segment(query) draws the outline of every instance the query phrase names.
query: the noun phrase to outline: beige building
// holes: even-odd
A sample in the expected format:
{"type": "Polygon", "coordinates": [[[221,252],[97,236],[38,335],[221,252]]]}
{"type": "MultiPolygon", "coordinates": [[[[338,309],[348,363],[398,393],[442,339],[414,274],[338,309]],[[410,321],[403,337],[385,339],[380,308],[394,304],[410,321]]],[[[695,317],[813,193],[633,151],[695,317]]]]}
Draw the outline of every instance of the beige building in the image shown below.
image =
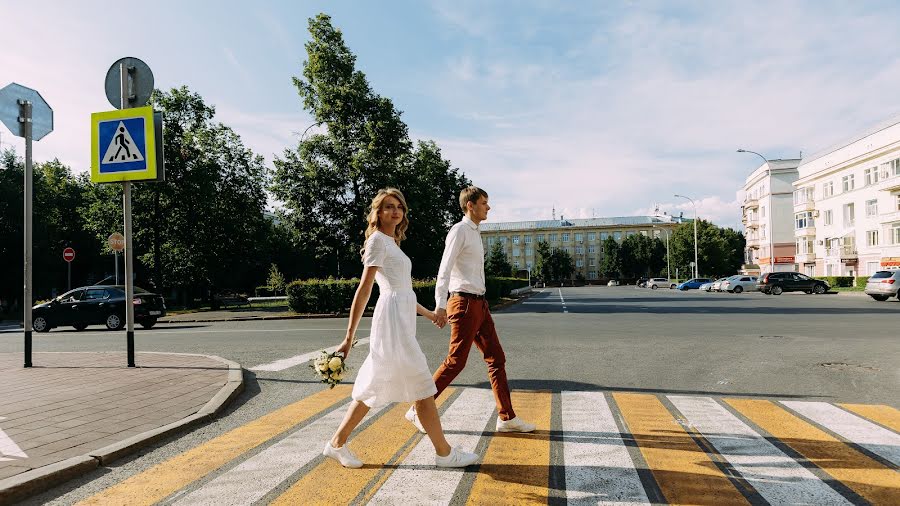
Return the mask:
{"type": "Polygon", "coordinates": [[[486,222],[479,224],[485,252],[489,253],[496,242],[502,244],[507,257],[516,270],[531,270],[536,263],[535,250],[538,242],[547,242],[551,247],[565,249],[572,257],[575,264],[575,274],[581,274],[586,279],[598,279],[602,247],[602,242],[611,237],[618,241],[635,234],[639,234],[660,239],[665,243],[667,237],[680,223],[691,220],[680,217],[664,215],[582,219],[566,219],[538,221],[506,222],[486,222]]]}
{"type": "Polygon", "coordinates": [[[900,117],[887,122],[846,142],[804,159],[798,168],[798,178],[794,185],[793,203],[797,266],[800,271],[812,276],[869,276],[879,269],[900,269],[900,117]]]}
{"type": "Polygon", "coordinates": [[[795,252],[794,229],[792,225],[794,210],[792,200],[793,184],[798,178],[799,159],[777,159],[768,161],[748,175],[743,188],[742,220],[746,240],[745,253],[745,263],[742,270],[742,274],[757,275],[769,272],[793,271],[795,264],[795,252]]]}

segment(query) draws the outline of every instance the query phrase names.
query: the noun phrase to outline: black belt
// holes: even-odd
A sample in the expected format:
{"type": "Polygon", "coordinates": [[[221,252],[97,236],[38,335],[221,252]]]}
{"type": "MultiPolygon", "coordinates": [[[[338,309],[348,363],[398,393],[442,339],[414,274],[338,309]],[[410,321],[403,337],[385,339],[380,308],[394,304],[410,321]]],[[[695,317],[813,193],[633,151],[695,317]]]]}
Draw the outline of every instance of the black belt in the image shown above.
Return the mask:
{"type": "Polygon", "coordinates": [[[482,294],[473,294],[465,292],[451,292],[450,296],[456,296],[473,299],[483,299],[486,297],[482,294]]]}

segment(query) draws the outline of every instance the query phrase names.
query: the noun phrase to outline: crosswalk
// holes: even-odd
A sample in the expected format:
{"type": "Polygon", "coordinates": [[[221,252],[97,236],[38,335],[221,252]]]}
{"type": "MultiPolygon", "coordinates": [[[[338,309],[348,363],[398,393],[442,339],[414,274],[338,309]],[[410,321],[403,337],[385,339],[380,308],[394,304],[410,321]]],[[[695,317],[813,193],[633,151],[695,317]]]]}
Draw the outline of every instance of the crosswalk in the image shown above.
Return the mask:
{"type": "Polygon", "coordinates": [[[533,434],[494,433],[496,414],[491,390],[475,388],[450,388],[439,400],[442,424],[451,445],[482,455],[481,463],[464,470],[435,468],[432,445],[403,418],[407,405],[394,405],[370,412],[348,444],[366,464],[360,469],[346,469],[321,456],[321,448],[339,424],[349,403],[350,386],[342,385],[310,396],[226,433],[86,499],[81,504],[175,504],[179,505],[310,504],[382,504],[386,505],[451,504],[771,504],[900,504],[900,411],[885,405],[836,404],[816,401],[599,391],[513,391],[513,402],[518,415],[538,425],[533,434]]]}

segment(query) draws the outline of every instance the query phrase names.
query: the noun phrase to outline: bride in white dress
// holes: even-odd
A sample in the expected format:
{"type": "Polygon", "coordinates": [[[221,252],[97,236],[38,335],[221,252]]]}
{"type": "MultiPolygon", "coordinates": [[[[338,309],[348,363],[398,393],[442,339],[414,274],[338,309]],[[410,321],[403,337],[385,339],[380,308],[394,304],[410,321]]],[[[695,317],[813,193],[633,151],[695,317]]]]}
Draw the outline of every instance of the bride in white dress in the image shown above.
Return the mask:
{"type": "Polygon", "coordinates": [[[360,319],[371,294],[373,281],[378,283],[379,293],[372,320],[370,335],[370,350],[356,378],[348,411],[332,439],[326,443],[323,454],[338,461],[345,467],[359,468],[363,464],[346,445],[349,436],[371,408],[394,402],[415,402],[416,412],[436,451],[435,464],[440,467],[464,467],[477,462],[478,455],[451,447],[444,437],[434,398],[436,388],[425,358],[416,339],[416,312],[435,322],[434,313],[417,303],[411,280],[411,262],[399,247],[408,226],[406,201],[401,192],[393,187],[379,191],[372,202],[367,220],[366,241],[362,253],[364,269],[352,303],[346,336],[339,349],[348,357],[360,319]]]}

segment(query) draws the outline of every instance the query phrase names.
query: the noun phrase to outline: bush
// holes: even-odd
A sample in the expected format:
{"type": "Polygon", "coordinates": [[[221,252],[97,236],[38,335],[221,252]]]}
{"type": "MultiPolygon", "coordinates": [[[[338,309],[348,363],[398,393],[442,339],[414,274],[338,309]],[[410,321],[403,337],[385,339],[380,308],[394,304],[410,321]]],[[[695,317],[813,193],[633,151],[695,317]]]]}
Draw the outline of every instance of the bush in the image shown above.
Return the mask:
{"type": "Polygon", "coordinates": [[[826,276],[821,278],[820,278],[828,283],[830,287],[853,287],[854,278],[851,276],[826,276]]]}
{"type": "Polygon", "coordinates": [[[267,286],[259,286],[255,288],[255,297],[266,297],[273,296],[276,294],[267,286]]]}
{"type": "Polygon", "coordinates": [[[870,276],[859,276],[855,279],[855,283],[854,286],[864,288],[866,285],[868,281],[870,276]]]}

